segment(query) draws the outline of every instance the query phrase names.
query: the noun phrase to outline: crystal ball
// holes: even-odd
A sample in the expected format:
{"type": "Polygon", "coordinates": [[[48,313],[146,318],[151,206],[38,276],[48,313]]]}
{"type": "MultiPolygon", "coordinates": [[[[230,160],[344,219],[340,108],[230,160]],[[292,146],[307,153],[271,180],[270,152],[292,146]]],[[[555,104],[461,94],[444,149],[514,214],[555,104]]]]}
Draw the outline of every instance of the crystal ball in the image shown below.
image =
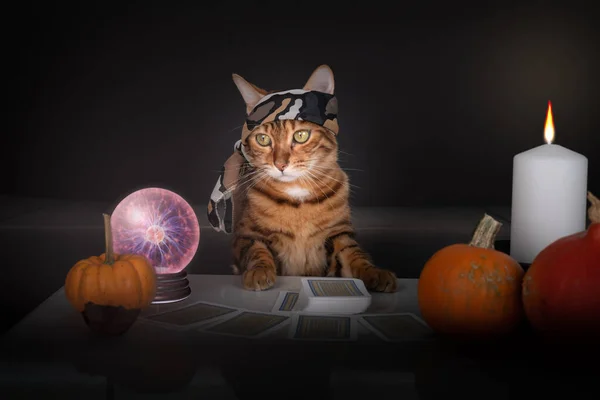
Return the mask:
{"type": "Polygon", "coordinates": [[[190,263],[198,249],[200,237],[200,231],[197,217],[191,206],[179,195],[171,191],[160,188],[146,188],[131,193],[119,203],[112,214],[111,219],[114,251],[119,254],[135,254],[142,255],[148,258],[158,274],[171,274],[180,272],[190,263]]]}

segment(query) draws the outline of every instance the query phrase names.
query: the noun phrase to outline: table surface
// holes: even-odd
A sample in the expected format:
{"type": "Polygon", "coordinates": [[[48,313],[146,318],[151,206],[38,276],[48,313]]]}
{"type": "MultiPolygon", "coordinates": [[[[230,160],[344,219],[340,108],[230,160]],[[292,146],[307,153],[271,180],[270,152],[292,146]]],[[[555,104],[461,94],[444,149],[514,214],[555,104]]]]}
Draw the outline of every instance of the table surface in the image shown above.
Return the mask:
{"type": "MultiPolygon", "coordinates": [[[[301,277],[289,276],[278,276],[274,288],[264,291],[250,291],[242,288],[240,275],[188,275],[192,292],[189,298],[181,302],[162,305],[152,305],[143,314],[152,314],[178,308],[182,306],[200,301],[204,301],[247,310],[261,312],[270,312],[278,296],[281,291],[301,291],[301,277]]],[[[372,301],[370,306],[364,313],[383,313],[408,312],[420,315],[417,299],[417,287],[418,279],[398,279],[398,290],[394,293],[371,293],[372,301]]]]}
{"type": "MultiPolygon", "coordinates": [[[[185,300],[170,304],[152,305],[142,312],[141,317],[138,321],[144,323],[144,317],[150,315],[179,309],[201,301],[207,302],[244,310],[270,313],[280,291],[301,291],[301,277],[278,277],[275,286],[269,290],[260,292],[244,290],[241,285],[241,277],[236,275],[187,275],[192,291],[189,297],[185,300]]],[[[68,302],[65,296],[64,287],[58,290],[30,313],[21,321],[6,333],[4,337],[5,344],[12,341],[20,341],[28,337],[35,337],[41,328],[48,335],[50,330],[61,332],[61,342],[66,339],[70,342],[76,342],[81,336],[81,330],[87,328],[80,314],[75,311],[68,302]],[[80,329],[70,329],[75,326],[80,326],[80,329]]],[[[372,301],[370,306],[364,313],[411,313],[420,316],[417,298],[417,279],[398,279],[398,290],[394,293],[371,293],[372,301]]],[[[363,335],[367,334],[367,330],[359,330],[363,335]]],[[[51,340],[51,336],[47,336],[47,340],[51,340]]],[[[133,330],[134,335],[138,330],[133,330]]]]}
{"type": "MultiPolygon", "coordinates": [[[[144,322],[144,316],[181,308],[202,301],[258,312],[270,312],[280,292],[301,290],[300,277],[279,277],[273,289],[261,292],[248,291],[242,288],[240,275],[188,275],[192,292],[188,299],[175,303],[149,306],[126,334],[118,337],[100,337],[92,333],[85,324],[81,315],[72,308],[66,299],[63,288],[59,289],[5,334],[2,341],[4,364],[2,368],[5,383],[15,385],[23,374],[49,378],[58,374],[80,384],[85,381],[87,385],[98,384],[98,375],[111,379],[119,371],[127,370],[128,375],[134,368],[144,382],[177,380],[184,376],[189,378],[187,384],[201,376],[201,380],[214,382],[223,381],[223,370],[238,369],[248,360],[255,359],[253,367],[280,362],[296,361],[299,366],[303,359],[312,352],[320,357],[322,365],[328,365],[337,357],[336,372],[347,357],[348,345],[343,343],[306,343],[288,345],[293,341],[277,332],[268,340],[241,339],[201,333],[197,329],[179,330],[167,329],[157,324],[144,322]],[[256,359],[256,354],[271,351],[283,358],[274,362],[270,353],[264,363],[256,359]],[[178,365],[177,369],[169,368],[165,371],[166,365],[178,365]],[[165,374],[172,374],[166,379],[165,374]]],[[[399,279],[396,293],[372,293],[371,307],[364,313],[386,313],[407,312],[419,315],[416,294],[418,279],[399,279]]],[[[383,342],[362,326],[358,324],[359,342],[370,344],[383,342]]],[[[415,382],[411,372],[401,366],[401,372],[396,371],[395,382],[415,382]]],[[[370,357],[371,350],[366,347],[356,348],[354,354],[376,363],[377,357],[370,357]]],[[[346,381],[350,373],[334,373],[328,370],[327,375],[340,381],[346,381]]],[[[288,332],[284,325],[279,333],[288,332]]],[[[404,360],[396,365],[403,366],[404,360]]]]}
{"type": "MultiPolygon", "coordinates": [[[[200,396],[241,399],[260,394],[264,398],[279,398],[282,389],[306,397],[315,390],[328,392],[321,398],[339,398],[358,393],[383,396],[392,392],[405,398],[438,398],[454,391],[464,397],[463,377],[468,376],[473,395],[493,384],[495,392],[486,394],[486,398],[502,399],[509,398],[511,384],[529,370],[526,358],[514,358],[509,367],[502,366],[497,358],[483,363],[466,355],[441,349],[436,340],[395,344],[385,343],[361,326],[358,341],[345,343],[307,343],[274,336],[266,340],[240,339],[201,333],[197,330],[173,330],[138,320],[126,334],[114,338],[94,335],[85,324],[81,316],[68,304],[62,287],[3,336],[0,369],[0,391],[17,395],[21,398],[47,398],[49,393],[69,398],[138,398],[139,393],[167,393],[167,398],[196,398],[200,396]],[[263,382],[266,373],[270,378],[270,393],[264,393],[263,382]],[[57,389],[61,384],[72,397],[57,389]],[[298,387],[299,378],[304,386],[298,387]],[[172,397],[175,392],[182,397],[172,397]]],[[[193,292],[188,299],[178,303],[151,306],[142,316],[184,307],[200,300],[253,311],[270,312],[280,291],[300,289],[300,277],[279,277],[274,288],[263,292],[246,291],[242,288],[240,276],[206,275],[188,275],[193,292]]],[[[372,293],[372,303],[366,313],[412,313],[418,316],[417,279],[399,279],[398,291],[392,294],[372,293]]],[[[529,376],[531,390],[537,393],[540,382],[529,376]]],[[[503,353],[492,347],[484,347],[478,353],[503,353]]]]}

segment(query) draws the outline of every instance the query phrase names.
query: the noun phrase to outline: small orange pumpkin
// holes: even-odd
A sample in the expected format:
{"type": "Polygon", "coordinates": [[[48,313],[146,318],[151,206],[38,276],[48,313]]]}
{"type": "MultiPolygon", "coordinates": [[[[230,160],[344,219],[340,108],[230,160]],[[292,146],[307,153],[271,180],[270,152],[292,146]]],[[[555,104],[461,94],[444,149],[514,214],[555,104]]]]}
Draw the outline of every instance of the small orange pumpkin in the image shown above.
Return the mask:
{"type": "Polygon", "coordinates": [[[141,310],[149,306],[154,298],[156,291],[157,280],[155,270],[148,259],[144,256],[131,254],[118,255],[113,253],[112,244],[112,235],[109,215],[104,214],[104,221],[106,250],[104,254],[79,261],[68,272],[65,283],[65,294],[69,302],[75,309],[83,314],[84,319],[92,329],[112,333],[121,333],[125,330],[135,321],[141,310]],[[111,327],[111,322],[116,323],[119,327],[111,327]]]}
{"type": "Polygon", "coordinates": [[[443,334],[483,336],[503,334],[514,330],[524,318],[524,314],[521,299],[521,284],[524,272],[520,264],[508,255],[494,249],[495,238],[502,224],[485,213],[474,234],[470,244],[456,244],[445,247],[434,254],[427,262],[422,270],[418,284],[418,298],[420,310],[424,320],[436,331],[443,334]]]}

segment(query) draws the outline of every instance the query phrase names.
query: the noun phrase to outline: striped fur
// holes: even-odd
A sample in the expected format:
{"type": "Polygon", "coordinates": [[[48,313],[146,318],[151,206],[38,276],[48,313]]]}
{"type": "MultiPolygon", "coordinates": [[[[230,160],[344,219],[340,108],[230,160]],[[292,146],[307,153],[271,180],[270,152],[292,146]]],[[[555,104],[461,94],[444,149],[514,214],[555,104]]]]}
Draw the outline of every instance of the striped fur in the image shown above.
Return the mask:
{"type": "Polygon", "coordinates": [[[243,275],[243,286],[250,290],[264,290],[273,286],[277,275],[308,276],[330,276],[362,278],[369,290],[391,292],[396,290],[396,276],[391,272],[375,267],[370,258],[360,247],[354,238],[349,201],[349,187],[348,178],[337,162],[337,141],[335,136],[325,128],[309,122],[294,120],[281,120],[260,125],[253,130],[246,140],[246,155],[252,166],[241,182],[240,190],[245,194],[245,204],[235,225],[233,234],[234,272],[243,275]],[[299,131],[310,131],[309,139],[303,143],[294,142],[294,133],[299,131]],[[269,146],[260,145],[257,139],[258,135],[266,135],[272,140],[269,146]],[[275,166],[286,166],[282,172],[275,166]]]}

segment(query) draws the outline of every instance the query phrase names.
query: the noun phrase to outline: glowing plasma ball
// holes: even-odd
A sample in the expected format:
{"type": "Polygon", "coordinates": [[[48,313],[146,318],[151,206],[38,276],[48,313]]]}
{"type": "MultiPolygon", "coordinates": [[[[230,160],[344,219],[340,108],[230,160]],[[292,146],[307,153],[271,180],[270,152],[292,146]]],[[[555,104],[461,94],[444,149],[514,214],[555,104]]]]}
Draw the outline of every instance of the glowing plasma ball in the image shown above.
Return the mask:
{"type": "Polygon", "coordinates": [[[193,258],[198,248],[200,236],[199,222],[191,206],[181,197],[177,194],[168,190],[159,188],[147,188],[136,191],[129,195],[118,204],[111,217],[114,251],[119,254],[136,254],[143,255],[149,259],[158,274],[168,274],[177,273],[183,270],[193,258]]]}

